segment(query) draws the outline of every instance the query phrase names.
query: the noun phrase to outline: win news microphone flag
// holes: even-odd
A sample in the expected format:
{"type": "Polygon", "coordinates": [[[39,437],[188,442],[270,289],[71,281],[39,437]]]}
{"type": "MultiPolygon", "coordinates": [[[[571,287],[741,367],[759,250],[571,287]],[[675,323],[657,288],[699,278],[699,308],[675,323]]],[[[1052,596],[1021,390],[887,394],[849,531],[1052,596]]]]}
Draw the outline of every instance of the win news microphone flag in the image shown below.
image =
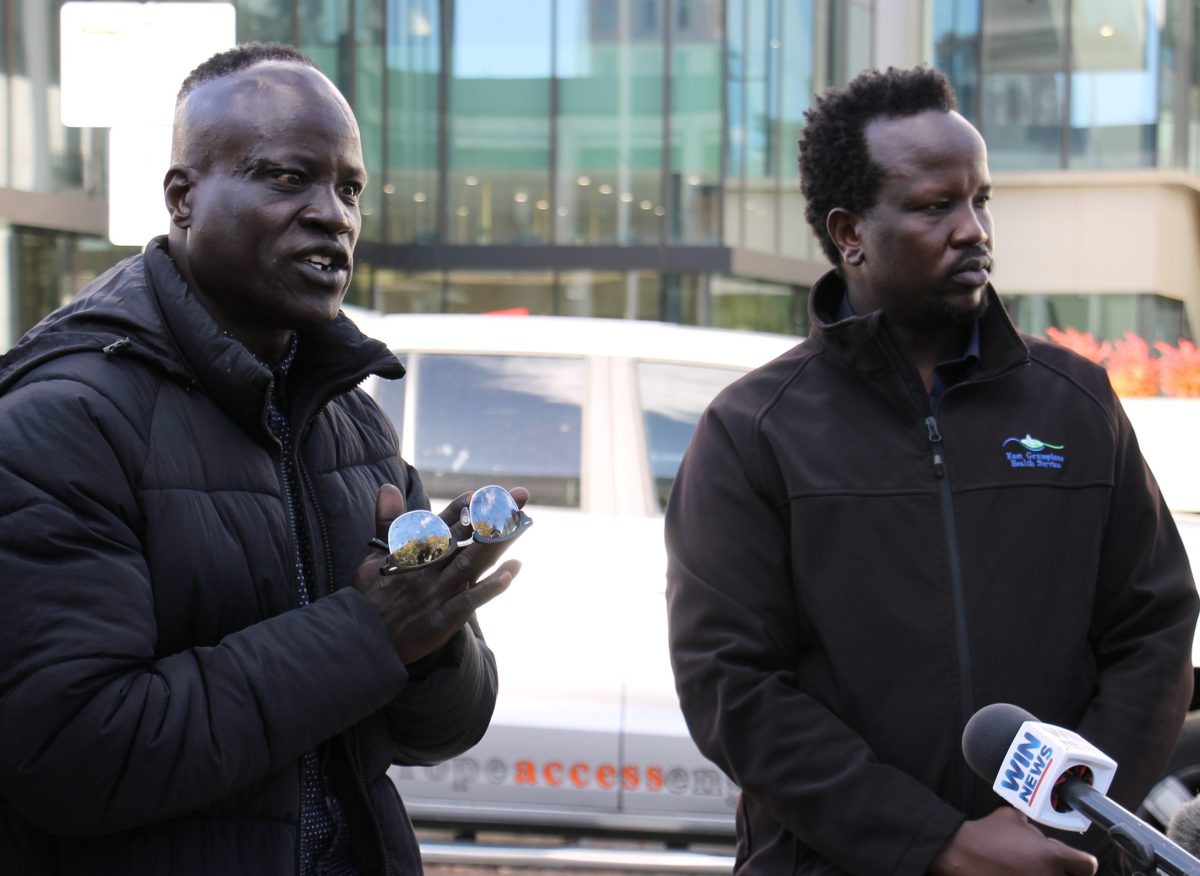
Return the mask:
{"type": "Polygon", "coordinates": [[[999,703],[981,708],[968,722],[963,734],[963,753],[969,765],[979,776],[992,783],[997,794],[1035,822],[1051,827],[1082,832],[1092,823],[1104,830],[1115,845],[1139,865],[1177,876],[1200,876],[1200,860],[1105,796],[1118,764],[1074,731],[1041,722],[1019,706],[999,703]]]}

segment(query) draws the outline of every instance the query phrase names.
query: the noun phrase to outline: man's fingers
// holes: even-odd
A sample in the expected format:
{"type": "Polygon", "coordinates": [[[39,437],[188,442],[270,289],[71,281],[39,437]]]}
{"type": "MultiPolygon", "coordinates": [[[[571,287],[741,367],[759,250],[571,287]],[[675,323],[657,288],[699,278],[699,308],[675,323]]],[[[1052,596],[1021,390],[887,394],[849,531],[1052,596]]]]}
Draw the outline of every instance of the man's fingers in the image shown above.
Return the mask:
{"type": "Polygon", "coordinates": [[[508,560],[493,573],[449,600],[446,606],[450,612],[457,614],[460,610],[464,612],[464,621],[479,608],[505,591],[519,572],[522,564],[516,560],[508,560]]]}
{"type": "Polygon", "coordinates": [[[1094,876],[1098,869],[1098,859],[1088,853],[1075,849],[1056,839],[1052,838],[1048,840],[1060,847],[1064,872],[1070,876],[1094,876]]]}
{"type": "Polygon", "coordinates": [[[406,511],[406,504],[403,495],[395,485],[386,483],[380,486],[377,496],[375,513],[376,527],[376,536],[386,542],[391,522],[406,511]]]}

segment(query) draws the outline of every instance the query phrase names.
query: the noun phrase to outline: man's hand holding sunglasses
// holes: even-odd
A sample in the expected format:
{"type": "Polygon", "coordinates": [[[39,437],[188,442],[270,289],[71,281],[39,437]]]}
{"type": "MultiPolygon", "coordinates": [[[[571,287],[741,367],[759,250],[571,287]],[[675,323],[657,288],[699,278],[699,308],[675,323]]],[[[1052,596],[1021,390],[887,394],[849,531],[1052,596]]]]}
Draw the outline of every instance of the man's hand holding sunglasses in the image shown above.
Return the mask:
{"type": "Polygon", "coordinates": [[[423,511],[407,512],[401,491],[392,484],[384,484],[378,492],[376,506],[376,537],[370,541],[371,553],[358,568],[354,586],[381,612],[401,660],[408,665],[445,645],[478,608],[505,591],[520,569],[520,562],[508,559],[485,578],[478,578],[498,561],[511,542],[532,523],[521,509],[530,496],[525,488],[514,488],[511,493],[493,485],[457,497],[439,514],[423,511]]]}

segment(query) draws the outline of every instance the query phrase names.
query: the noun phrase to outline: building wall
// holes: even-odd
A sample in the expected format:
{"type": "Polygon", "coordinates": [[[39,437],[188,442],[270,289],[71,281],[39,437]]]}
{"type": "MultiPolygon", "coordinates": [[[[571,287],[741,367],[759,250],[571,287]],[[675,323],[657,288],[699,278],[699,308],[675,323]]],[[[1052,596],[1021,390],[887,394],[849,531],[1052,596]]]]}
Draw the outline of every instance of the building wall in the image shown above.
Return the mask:
{"type": "MultiPolygon", "coordinates": [[[[998,286],[1027,303],[1014,309],[1027,327],[1042,328],[1062,314],[1099,313],[1105,331],[1116,331],[1128,311],[1131,328],[1167,334],[1186,306],[1190,326],[1200,325],[1195,204],[1200,157],[1200,100],[1194,56],[1197,0],[1128,0],[1112,23],[1078,0],[686,0],[236,0],[239,39],[291,40],[307,51],[348,96],[359,118],[370,177],[352,301],[388,309],[449,311],[501,308],[804,331],[804,291],[828,266],[803,217],[795,149],[813,95],[848,80],[865,67],[933,62],[952,76],[964,110],[988,138],[997,185],[998,286]]],[[[0,348],[106,266],[135,250],[111,247],[104,239],[107,132],[64,128],[58,121],[58,9],[63,0],[0,0],[0,348]]]]}

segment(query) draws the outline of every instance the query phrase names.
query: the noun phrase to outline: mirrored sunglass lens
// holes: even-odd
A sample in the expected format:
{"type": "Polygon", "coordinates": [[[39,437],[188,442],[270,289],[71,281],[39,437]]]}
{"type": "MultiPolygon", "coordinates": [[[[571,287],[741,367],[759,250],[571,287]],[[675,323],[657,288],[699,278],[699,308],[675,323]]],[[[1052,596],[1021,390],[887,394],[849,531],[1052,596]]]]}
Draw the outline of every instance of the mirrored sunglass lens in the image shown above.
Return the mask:
{"type": "Polygon", "coordinates": [[[435,561],[450,551],[453,545],[450,529],[439,516],[430,511],[418,510],[403,514],[393,521],[388,532],[388,565],[400,567],[415,567],[435,561]]]}
{"type": "Polygon", "coordinates": [[[475,491],[469,505],[470,523],[477,538],[484,541],[499,541],[512,535],[521,528],[523,516],[515,500],[504,488],[496,485],[489,485],[475,491]]]}

